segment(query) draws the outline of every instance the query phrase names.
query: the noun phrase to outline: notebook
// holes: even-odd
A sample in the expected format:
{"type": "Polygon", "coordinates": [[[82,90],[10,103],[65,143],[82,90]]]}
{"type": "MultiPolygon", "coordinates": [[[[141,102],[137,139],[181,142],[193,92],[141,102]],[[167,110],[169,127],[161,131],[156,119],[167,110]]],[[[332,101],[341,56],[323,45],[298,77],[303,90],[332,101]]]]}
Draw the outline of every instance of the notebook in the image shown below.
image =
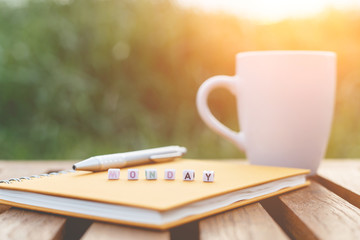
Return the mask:
{"type": "Polygon", "coordinates": [[[0,203],[18,207],[63,215],[163,230],[241,206],[308,185],[310,183],[305,179],[310,170],[263,166],[247,165],[218,161],[179,159],[175,161],[131,167],[139,169],[139,180],[127,181],[127,168],[121,169],[119,180],[108,180],[106,172],[69,171],[65,172],[46,174],[36,178],[23,178],[19,181],[0,182],[0,203]],[[158,180],[145,180],[145,168],[155,168],[158,172],[158,180]],[[182,181],[182,172],[186,169],[195,169],[195,181],[182,181]],[[214,182],[203,182],[202,176],[203,170],[213,170],[215,174],[214,182]],[[176,180],[164,180],[163,175],[165,169],[176,169],[176,180]]]}

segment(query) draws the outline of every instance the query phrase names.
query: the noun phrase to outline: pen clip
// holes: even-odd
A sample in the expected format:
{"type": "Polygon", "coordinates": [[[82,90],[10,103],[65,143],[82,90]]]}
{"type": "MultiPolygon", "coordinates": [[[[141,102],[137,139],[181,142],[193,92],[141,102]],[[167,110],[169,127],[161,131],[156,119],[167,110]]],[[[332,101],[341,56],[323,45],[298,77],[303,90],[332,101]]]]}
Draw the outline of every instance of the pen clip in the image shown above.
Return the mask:
{"type": "Polygon", "coordinates": [[[157,163],[162,162],[170,161],[178,157],[180,157],[184,154],[181,152],[172,152],[174,153],[169,153],[163,154],[153,155],[149,157],[150,160],[157,163]]]}

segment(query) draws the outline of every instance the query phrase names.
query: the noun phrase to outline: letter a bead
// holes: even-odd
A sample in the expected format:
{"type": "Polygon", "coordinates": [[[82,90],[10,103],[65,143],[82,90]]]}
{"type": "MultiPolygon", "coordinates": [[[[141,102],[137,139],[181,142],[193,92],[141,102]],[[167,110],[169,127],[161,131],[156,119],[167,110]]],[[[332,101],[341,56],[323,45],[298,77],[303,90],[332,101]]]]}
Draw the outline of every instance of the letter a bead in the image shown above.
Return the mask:
{"type": "Polygon", "coordinates": [[[149,180],[156,180],[157,178],[157,169],[146,169],[145,171],[146,179],[149,180]]]}
{"type": "Polygon", "coordinates": [[[120,175],[120,169],[117,169],[111,168],[109,169],[108,170],[108,179],[111,180],[115,180],[119,179],[120,175]]]}
{"type": "Polygon", "coordinates": [[[174,180],[175,178],[175,173],[176,173],[175,169],[165,169],[164,174],[164,179],[169,180],[174,180]]]}
{"type": "Polygon", "coordinates": [[[128,169],[128,180],[138,180],[139,172],[139,170],[137,169],[128,169]]]}
{"type": "Polygon", "coordinates": [[[206,182],[213,182],[214,180],[214,171],[205,171],[207,170],[203,171],[203,181],[206,182]]]}
{"type": "Polygon", "coordinates": [[[183,180],[186,181],[193,181],[195,178],[195,171],[193,170],[184,170],[183,173],[183,180]]]}

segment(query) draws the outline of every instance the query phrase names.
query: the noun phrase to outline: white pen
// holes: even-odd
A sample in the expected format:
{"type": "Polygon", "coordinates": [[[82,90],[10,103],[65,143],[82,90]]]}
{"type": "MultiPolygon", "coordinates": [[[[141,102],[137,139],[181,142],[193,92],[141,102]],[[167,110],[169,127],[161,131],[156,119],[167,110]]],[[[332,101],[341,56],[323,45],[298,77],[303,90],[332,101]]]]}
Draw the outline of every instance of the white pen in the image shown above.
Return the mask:
{"type": "Polygon", "coordinates": [[[169,161],[174,160],[175,158],[183,156],[187,150],[185,147],[175,146],[169,146],[165,147],[155,148],[149,149],[129,152],[104,155],[94,156],[73,165],[73,170],[99,171],[104,171],[110,168],[119,168],[136,165],[169,161]]]}

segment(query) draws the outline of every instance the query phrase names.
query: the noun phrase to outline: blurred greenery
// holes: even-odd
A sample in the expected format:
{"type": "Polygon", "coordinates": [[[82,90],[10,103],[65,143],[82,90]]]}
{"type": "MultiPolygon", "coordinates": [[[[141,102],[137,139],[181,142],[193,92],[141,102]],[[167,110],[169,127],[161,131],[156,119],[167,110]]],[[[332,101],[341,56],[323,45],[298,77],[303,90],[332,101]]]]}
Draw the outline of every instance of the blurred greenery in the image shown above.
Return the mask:
{"type": "MultiPolygon", "coordinates": [[[[262,24],[223,13],[213,13],[181,8],[171,1],[96,0],[56,1],[26,0],[20,1],[0,1],[0,159],[80,159],[95,155],[169,145],[182,145],[188,148],[188,157],[215,158],[235,158],[244,156],[233,145],[209,130],[199,118],[195,105],[196,92],[202,82],[213,75],[234,75],[235,53],[243,51],[283,49],[327,50],[338,52],[338,80],[336,106],[332,132],[327,153],[327,158],[341,158],[360,157],[360,15],[358,11],[341,11],[330,9],[312,18],[287,20],[271,24],[262,24]]],[[[209,100],[212,111],[225,124],[237,130],[234,98],[226,91],[214,91],[209,100]]]]}

